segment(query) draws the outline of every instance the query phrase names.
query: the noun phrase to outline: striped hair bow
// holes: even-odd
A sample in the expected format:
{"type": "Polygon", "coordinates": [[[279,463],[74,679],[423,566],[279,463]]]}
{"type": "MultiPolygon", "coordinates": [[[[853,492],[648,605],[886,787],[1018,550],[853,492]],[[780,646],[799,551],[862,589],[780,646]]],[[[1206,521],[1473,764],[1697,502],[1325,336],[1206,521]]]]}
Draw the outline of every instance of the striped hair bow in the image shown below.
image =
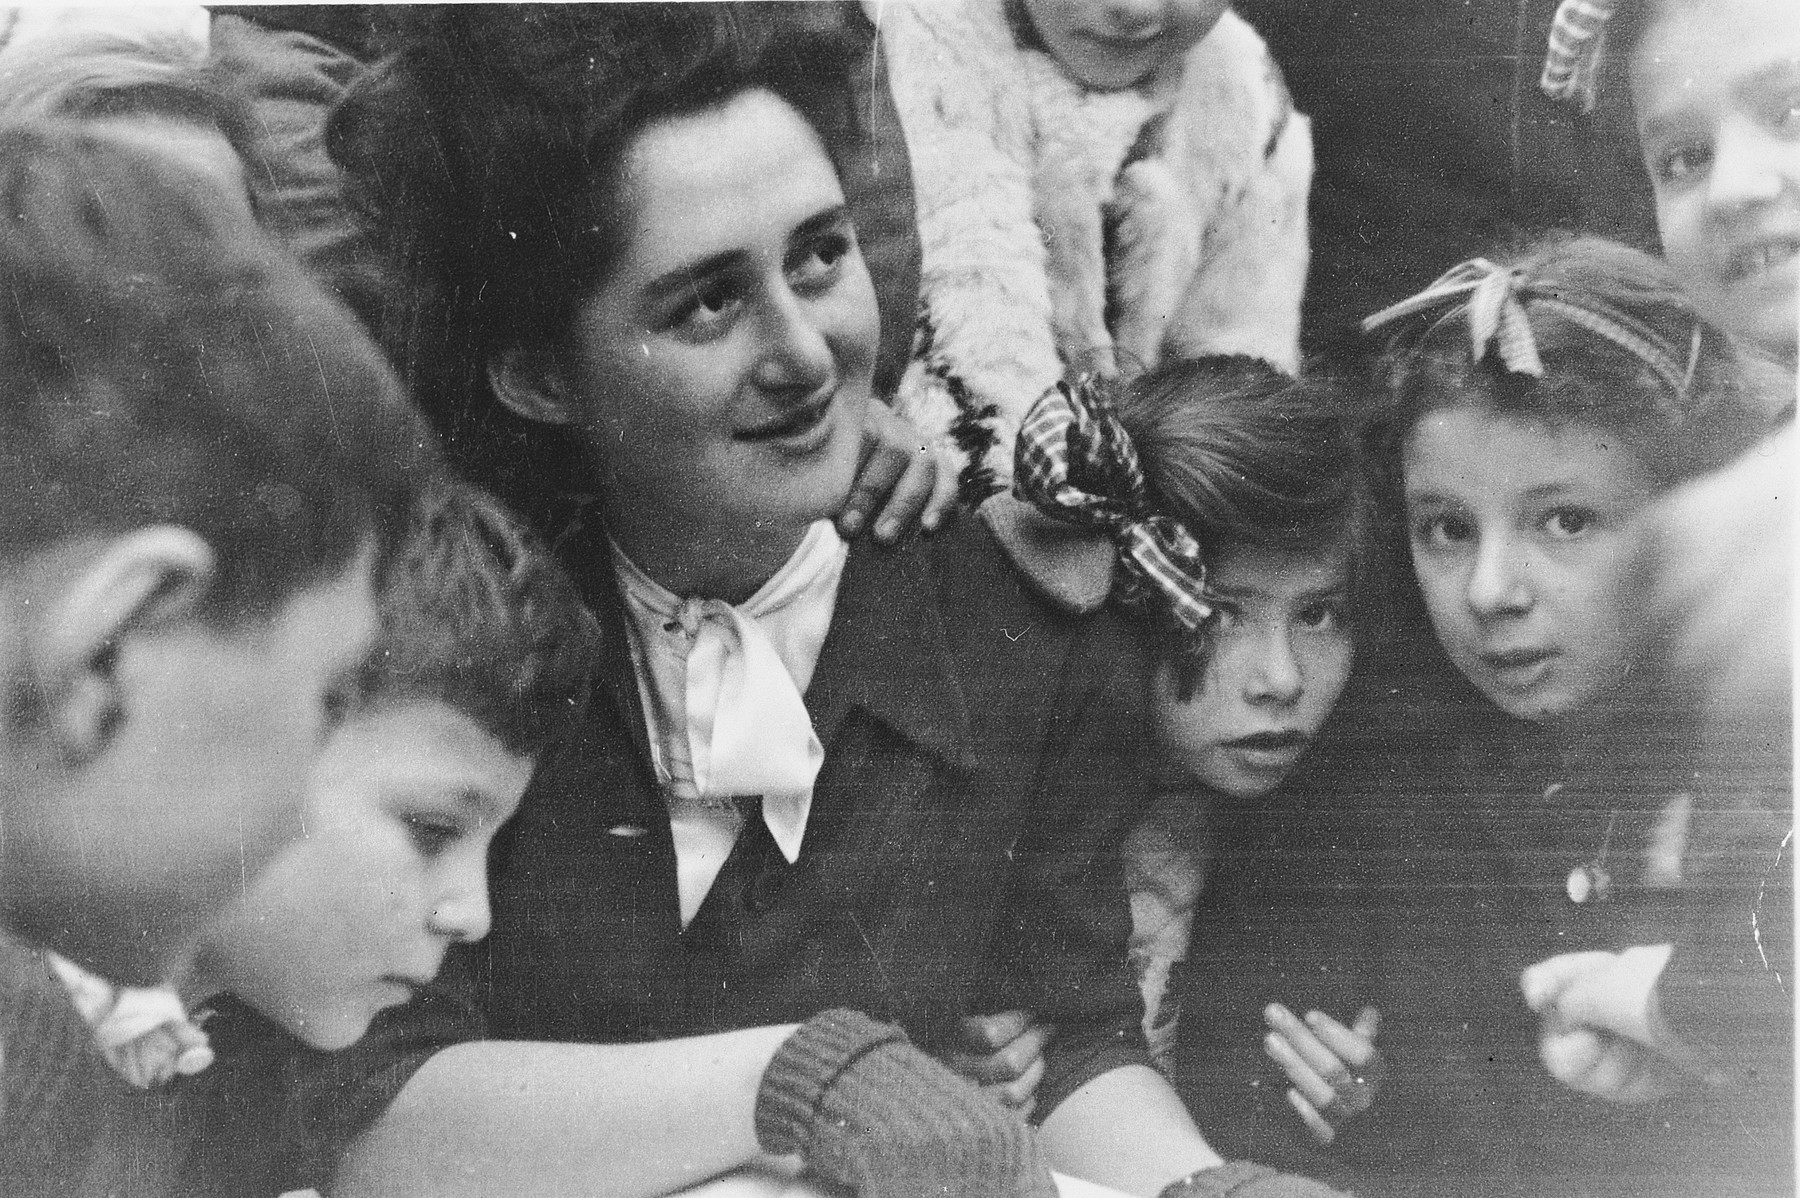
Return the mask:
{"type": "Polygon", "coordinates": [[[1124,579],[1115,596],[1123,607],[1179,631],[1197,650],[1200,634],[1215,609],[1206,594],[1201,544],[1177,519],[1151,512],[1141,464],[1130,438],[1097,379],[1089,375],[1074,382],[1062,381],[1042,396],[1027,415],[1017,438],[1014,493],[1054,519],[1106,533],[1115,544],[1124,579]]]}
{"type": "Polygon", "coordinates": [[[1424,290],[1365,318],[1360,327],[1367,334],[1417,315],[1437,313],[1427,332],[1462,316],[1469,325],[1472,361],[1482,361],[1491,348],[1509,372],[1541,378],[1545,371],[1526,308],[1549,311],[1621,347],[1651,368],[1674,402],[1664,406],[1679,421],[1692,383],[1702,339],[1702,325],[1696,321],[1684,365],[1661,333],[1602,298],[1561,286],[1532,284],[1519,269],[1500,266],[1482,257],[1458,264],[1424,290]]]}
{"type": "Polygon", "coordinates": [[[1596,73],[1603,54],[1606,24],[1617,9],[1618,0],[1561,0],[1552,22],[1540,87],[1552,99],[1577,102],[1583,112],[1592,111],[1596,101],[1596,73]]]}

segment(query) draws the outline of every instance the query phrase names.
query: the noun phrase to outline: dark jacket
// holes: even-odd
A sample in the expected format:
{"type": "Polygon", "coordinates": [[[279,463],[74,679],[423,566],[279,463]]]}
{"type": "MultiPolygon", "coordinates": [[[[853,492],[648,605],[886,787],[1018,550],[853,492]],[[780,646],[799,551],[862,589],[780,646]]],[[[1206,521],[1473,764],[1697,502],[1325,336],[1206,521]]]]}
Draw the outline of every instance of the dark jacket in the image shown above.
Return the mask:
{"type": "Polygon", "coordinates": [[[359,1047],[318,1061],[314,1132],[326,1155],[374,1116],[432,1050],[474,1036],[593,1042],[663,1038],[792,1021],[841,1004],[901,1023],[925,1045],[943,1045],[958,1017],[1024,1006],[1059,1028],[1037,1097],[1042,1115],[1094,1075],[1146,1060],[1140,1031],[1141,1001],[1126,961],[1129,916],[1116,846],[1145,795],[1143,690],[1136,648],[1110,616],[1066,617],[1022,587],[984,529],[968,521],[891,551],[861,540],[851,550],[832,625],[805,699],[826,753],[801,854],[789,868],[752,820],[689,928],[679,926],[674,855],[666,809],[656,785],[611,566],[597,531],[575,536],[565,552],[606,632],[600,691],[582,736],[539,773],[494,860],[494,934],[456,959],[437,991],[382,1020],[359,1047]]]}
{"type": "Polygon", "coordinates": [[[1558,953],[1666,942],[1695,906],[1694,892],[1653,880],[1645,866],[1667,796],[1627,763],[1588,760],[1574,773],[1536,729],[1506,718],[1452,679],[1412,715],[1348,704],[1343,719],[1386,733],[1322,757],[1273,800],[1222,813],[1215,865],[1196,921],[1178,1057],[1178,1086],[1217,1149],[1330,1178],[1367,1198],[1418,1198],[1450,1192],[1470,1198],[1673,1198],[1693,1194],[1771,1195],[1791,1191],[1791,1095],[1746,1117],[1743,1103],[1694,1083],[1644,1106],[1618,1106],[1568,1090],[1553,1079],[1537,1058],[1538,1022],[1519,995],[1521,969],[1558,953]],[[1347,1023],[1368,1003],[1383,1013],[1377,1040],[1389,1067],[1374,1109],[1352,1121],[1329,1151],[1315,1144],[1287,1104],[1285,1075],[1262,1055],[1262,1010],[1274,1000],[1299,1013],[1318,1008],[1347,1023]],[[1575,904],[1567,889],[1570,870],[1598,860],[1613,881],[1606,901],[1575,904]]]}

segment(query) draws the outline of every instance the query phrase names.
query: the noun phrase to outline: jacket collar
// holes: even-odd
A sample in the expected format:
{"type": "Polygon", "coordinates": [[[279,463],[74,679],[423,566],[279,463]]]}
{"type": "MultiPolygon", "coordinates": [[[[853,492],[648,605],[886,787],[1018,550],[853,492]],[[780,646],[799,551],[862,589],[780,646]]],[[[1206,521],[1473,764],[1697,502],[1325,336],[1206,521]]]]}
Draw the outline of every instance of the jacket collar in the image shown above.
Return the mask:
{"type": "Polygon", "coordinates": [[[967,702],[957,679],[937,602],[938,587],[926,547],[914,536],[896,547],[884,547],[865,537],[852,544],[833,621],[806,697],[816,731],[827,750],[847,713],[860,707],[894,731],[947,760],[960,760],[971,733],[967,702]]]}
{"type": "MultiPolygon", "coordinates": [[[[853,707],[864,710],[897,733],[949,761],[961,760],[971,732],[967,703],[957,679],[936,600],[937,588],[925,546],[914,536],[896,547],[882,547],[866,536],[852,543],[831,626],[805,698],[817,735],[829,753],[836,732],[853,707]]],[[[603,630],[595,695],[614,707],[645,770],[652,770],[648,734],[624,625],[625,615],[603,529],[596,513],[590,513],[558,539],[560,555],[603,630]]]]}

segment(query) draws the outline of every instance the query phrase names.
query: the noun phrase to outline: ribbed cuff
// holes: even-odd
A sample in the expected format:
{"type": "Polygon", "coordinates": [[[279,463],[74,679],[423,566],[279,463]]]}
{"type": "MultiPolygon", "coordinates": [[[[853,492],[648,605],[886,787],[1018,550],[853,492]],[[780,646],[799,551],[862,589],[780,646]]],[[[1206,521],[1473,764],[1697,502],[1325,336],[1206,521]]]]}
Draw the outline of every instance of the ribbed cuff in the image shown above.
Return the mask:
{"type": "Polygon", "coordinates": [[[760,1145],[765,1152],[782,1155],[805,1151],[821,1099],[841,1074],[866,1052],[881,1045],[908,1040],[903,1030],[849,1009],[831,1009],[808,1020],[781,1045],[762,1076],[755,1109],[755,1130],[760,1145]]]}

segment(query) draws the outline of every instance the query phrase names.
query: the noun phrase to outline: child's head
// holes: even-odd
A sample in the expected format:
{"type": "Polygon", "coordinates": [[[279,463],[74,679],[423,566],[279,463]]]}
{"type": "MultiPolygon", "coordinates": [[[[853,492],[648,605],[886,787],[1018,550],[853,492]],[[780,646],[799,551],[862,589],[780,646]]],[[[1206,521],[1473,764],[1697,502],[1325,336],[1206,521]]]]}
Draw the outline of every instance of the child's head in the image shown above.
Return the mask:
{"type": "Polygon", "coordinates": [[[377,1011],[404,1001],[434,974],[451,943],[480,939],[488,928],[486,863],[489,841],[516,808],[536,763],[569,729],[585,705],[596,642],[590,618],[554,560],[494,500],[456,485],[422,501],[411,532],[379,581],[380,635],[360,674],[348,714],[322,749],[305,801],[306,834],[283,849],[206,940],[195,980],[228,989],[317,1048],[336,1049],[358,1040],[377,1011]]]}
{"type": "Polygon", "coordinates": [[[1210,32],[1228,6],[1224,0],[1016,0],[1025,33],[1079,81],[1090,88],[1115,90],[1139,84],[1180,58],[1210,32]]]}
{"type": "Polygon", "coordinates": [[[78,28],[33,39],[28,49],[7,55],[0,65],[0,113],[7,118],[59,118],[82,121],[157,152],[172,154],[216,183],[222,196],[246,205],[251,202],[250,181],[243,161],[254,141],[250,104],[234,81],[206,60],[204,47],[172,35],[78,28]]]}
{"type": "Polygon", "coordinates": [[[1763,426],[1727,338],[1703,323],[1660,261],[1600,239],[1550,239],[1509,264],[1466,262],[1425,292],[1364,322],[1393,332],[1384,362],[1386,405],[1369,424],[1369,438],[1395,507],[1404,511],[1414,567],[1432,624],[1452,663],[1497,706],[1520,718],[1557,724],[1587,716],[1636,664],[1640,623],[1634,606],[1635,516],[1648,500],[1676,483],[1724,463],[1748,446],[1763,426]]]}
{"type": "Polygon", "coordinates": [[[1665,255],[1706,320],[1790,364],[1795,360],[1800,279],[1795,267],[1800,248],[1800,8],[1786,0],[1614,0],[1601,42],[1590,19],[1567,23],[1578,49],[1567,56],[1582,70],[1602,46],[1611,66],[1625,73],[1643,158],[1654,189],[1659,230],[1665,255]]]}
{"type": "Polygon", "coordinates": [[[0,889],[7,925],[121,981],[153,980],[278,844],[297,831],[299,790],[329,721],[333,693],[347,682],[374,632],[370,566],[401,521],[420,477],[438,468],[431,438],[357,323],[191,173],[76,126],[0,127],[0,424],[0,819],[0,889]]]}
{"type": "Polygon", "coordinates": [[[1340,396],[1328,382],[1296,380],[1250,358],[1215,358],[1172,364],[1137,380],[1119,400],[1119,414],[1141,461],[1153,509],[1180,521],[1201,544],[1205,591],[1215,611],[1204,628],[1204,665],[1197,669],[1179,653],[1164,653],[1152,689],[1160,740],[1168,752],[1198,780],[1238,799],[1260,797],[1286,777],[1320,730],[1348,680],[1353,654],[1351,618],[1371,564],[1369,506],[1353,446],[1341,421],[1340,396]]]}

